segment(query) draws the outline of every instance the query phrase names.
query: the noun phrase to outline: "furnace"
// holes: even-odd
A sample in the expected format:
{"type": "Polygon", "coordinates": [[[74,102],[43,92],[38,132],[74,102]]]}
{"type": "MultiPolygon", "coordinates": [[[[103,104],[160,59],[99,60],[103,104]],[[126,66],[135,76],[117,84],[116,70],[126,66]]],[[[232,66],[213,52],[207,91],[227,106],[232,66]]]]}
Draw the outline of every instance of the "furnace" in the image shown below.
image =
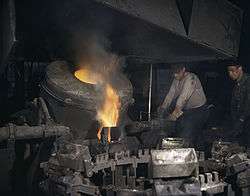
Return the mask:
{"type": "Polygon", "coordinates": [[[78,76],[77,66],[71,65],[64,61],[57,61],[52,63],[47,67],[46,78],[42,86],[42,90],[44,98],[49,104],[48,106],[55,117],[56,121],[63,123],[67,126],[71,127],[73,132],[76,137],[87,138],[95,138],[96,136],[97,130],[103,127],[111,127],[119,124],[122,125],[127,118],[126,113],[129,105],[133,103],[132,94],[132,86],[128,79],[122,74],[114,76],[110,75],[110,79],[115,80],[110,82],[114,84],[114,90],[110,84],[104,82],[98,81],[103,76],[97,77],[94,73],[88,72],[83,73],[78,77],[86,75],[90,78],[81,79],[81,81],[76,77],[74,75],[78,76]],[[114,101],[118,102],[115,105],[114,101]],[[120,117],[118,123],[118,116],[120,117]],[[115,93],[115,88],[117,89],[115,93]]]}

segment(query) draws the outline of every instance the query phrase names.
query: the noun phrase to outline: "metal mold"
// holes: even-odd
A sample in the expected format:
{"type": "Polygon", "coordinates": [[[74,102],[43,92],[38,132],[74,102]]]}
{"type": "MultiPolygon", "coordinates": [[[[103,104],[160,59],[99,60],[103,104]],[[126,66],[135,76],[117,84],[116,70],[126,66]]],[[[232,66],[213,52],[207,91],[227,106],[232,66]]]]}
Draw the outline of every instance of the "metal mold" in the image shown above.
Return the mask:
{"type": "Polygon", "coordinates": [[[198,175],[198,162],[196,154],[193,148],[180,148],[180,149],[160,150],[153,150],[151,151],[152,161],[152,169],[153,177],[156,178],[164,178],[177,177],[196,176],[198,175]]]}
{"type": "Polygon", "coordinates": [[[163,139],[162,140],[162,149],[172,149],[179,148],[183,148],[188,146],[187,142],[182,138],[165,138],[163,139]]]}

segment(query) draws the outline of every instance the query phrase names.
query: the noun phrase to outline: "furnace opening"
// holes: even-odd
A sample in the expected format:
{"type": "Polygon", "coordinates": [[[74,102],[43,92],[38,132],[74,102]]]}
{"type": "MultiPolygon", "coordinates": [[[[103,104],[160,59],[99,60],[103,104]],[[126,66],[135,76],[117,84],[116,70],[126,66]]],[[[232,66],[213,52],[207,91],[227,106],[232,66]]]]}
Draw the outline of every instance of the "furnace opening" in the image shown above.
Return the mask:
{"type": "Polygon", "coordinates": [[[101,78],[100,74],[96,73],[93,72],[85,68],[81,68],[81,69],[75,71],[74,74],[76,78],[82,82],[90,84],[96,84],[101,82],[101,78]]]}

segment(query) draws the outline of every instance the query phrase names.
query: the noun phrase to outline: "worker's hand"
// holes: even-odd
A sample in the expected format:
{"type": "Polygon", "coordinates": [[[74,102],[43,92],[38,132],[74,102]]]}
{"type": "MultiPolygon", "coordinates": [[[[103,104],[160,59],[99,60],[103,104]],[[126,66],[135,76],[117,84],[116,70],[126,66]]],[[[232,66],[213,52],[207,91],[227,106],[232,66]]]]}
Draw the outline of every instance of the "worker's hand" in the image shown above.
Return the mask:
{"type": "Polygon", "coordinates": [[[167,119],[170,121],[176,121],[177,119],[177,118],[174,113],[171,113],[168,117],[167,119]]]}
{"type": "Polygon", "coordinates": [[[183,111],[178,107],[176,107],[172,114],[176,117],[177,120],[183,113],[183,111]]]}
{"type": "Polygon", "coordinates": [[[177,107],[176,107],[174,111],[168,116],[168,120],[172,121],[176,121],[183,113],[183,111],[177,107]]]}

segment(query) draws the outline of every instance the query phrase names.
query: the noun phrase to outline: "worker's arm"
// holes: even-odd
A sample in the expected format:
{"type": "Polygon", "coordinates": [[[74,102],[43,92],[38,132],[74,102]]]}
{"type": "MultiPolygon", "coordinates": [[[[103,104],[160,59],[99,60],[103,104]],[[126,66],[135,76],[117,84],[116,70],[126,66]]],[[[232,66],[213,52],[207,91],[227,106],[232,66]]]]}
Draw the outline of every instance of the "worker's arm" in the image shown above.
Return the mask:
{"type": "Polygon", "coordinates": [[[172,83],[169,91],[163,102],[161,106],[161,108],[166,109],[170,106],[171,103],[174,98],[175,93],[177,84],[177,80],[174,79],[172,83]]]}
{"type": "Polygon", "coordinates": [[[191,76],[187,78],[185,82],[181,93],[177,100],[176,106],[174,112],[173,110],[173,115],[177,117],[177,118],[182,114],[182,110],[185,105],[193,93],[195,89],[196,80],[195,76],[191,76]]]}

